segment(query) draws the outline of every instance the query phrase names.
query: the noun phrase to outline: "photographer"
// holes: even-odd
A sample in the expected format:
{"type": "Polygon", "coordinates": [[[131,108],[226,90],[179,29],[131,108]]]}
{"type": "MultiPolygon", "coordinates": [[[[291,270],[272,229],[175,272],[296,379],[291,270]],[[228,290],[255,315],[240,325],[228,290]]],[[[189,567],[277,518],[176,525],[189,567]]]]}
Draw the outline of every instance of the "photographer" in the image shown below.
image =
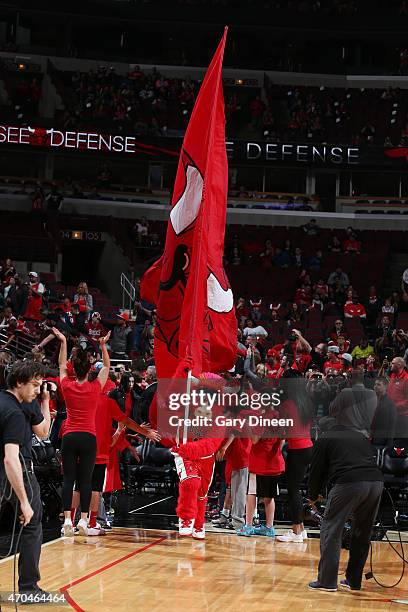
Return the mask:
{"type": "Polygon", "coordinates": [[[341,544],[341,538],[345,523],[352,514],[352,533],[349,560],[346,571],[346,579],[341,581],[341,586],[355,590],[360,590],[363,571],[368,554],[371,532],[377,513],[383,489],[383,476],[376,464],[375,452],[368,439],[372,419],[371,408],[376,409],[376,398],[374,393],[374,406],[371,406],[371,391],[365,389],[362,383],[363,373],[356,370],[353,374],[351,389],[344,389],[330,407],[330,418],[324,419],[322,425],[324,429],[314,448],[309,479],[309,498],[313,507],[326,484],[334,485],[329,493],[320,535],[320,559],[317,580],[309,584],[310,589],[336,592],[341,544]]]}
{"type": "Polygon", "coordinates": [[[37,584],[40,579],[39,564],[42,541],[42,505],[40,497],[40,489],[33,470],[31,450],[33,433],[42,438],[47,437],[50,425],[49,402],[49,393],[43,389],[41,396],[41,412],[36,401],[42,386],[43,367],[34,361],[18,361],[12,366],[7,379],[8,389],[0,393],[0,490],[7,493],[10,486],[13,491],[11,502],[17,512],[18,504],[20,508],[21,537],[19,563],[19,592],[41,595],[42,591],[37,584]]]}
{"type": "Polygon", "coordinates": [[[314,414],[319,420],[319,418],[328,414],[328,408],[337,390],[333,391],[327,380],[327,377],[320,372],[316,364],[311,364],[305,376],[306,380],[307,380],[306,389],[314,408],[314,414]]]}

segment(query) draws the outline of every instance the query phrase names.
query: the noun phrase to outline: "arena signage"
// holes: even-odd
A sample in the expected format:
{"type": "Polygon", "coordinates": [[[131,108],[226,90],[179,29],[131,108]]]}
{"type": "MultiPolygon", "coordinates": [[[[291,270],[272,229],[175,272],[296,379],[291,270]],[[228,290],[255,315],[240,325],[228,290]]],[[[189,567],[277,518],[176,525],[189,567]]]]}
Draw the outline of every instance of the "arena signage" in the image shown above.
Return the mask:
{"type": "MultiPolygon", "coordinates": [[[[388,169],[405,168],[408,161],[408,149],[401,147],[387,149],[380,146],[351,146],[340,144],[271,142],[234,139],[227,139],[226,146],[229,160],[237,164],[315,167],[331,168],[380,167],[388,169]]],[[[146,160],[174,161],[178,158],[182,142],[181,137],[147,137],[128,134],[112,134],[93,131],[77,131],[38,127],[0,125],[0,146],[8,145],[46,149],[58,152],[77,152],[102,153],[106,155],[116,155],[137,156],[146,160]]]]}
{"type": "Polygon", "coordinates": [[[103,134],[95,132],[57,130],[53,128],[47,129],[40,127],[0,126],[0,144],[6,144],[25,145],[55,149],[59,149],[87,151],[96,151],[110,153],[159,155],[163,154],[178,157],[178,151],[169,149],[139,141],[135,136],[114,134],[103,134]]]}
{"type": "Polygon", "coordinates": [[[333,165],[354,165],[360,163],[360,151],[358,147],[352,147],[340,145],[312,144],[279,143],[275,142],[239,142],[236,147],[234,141],[227,141],[227,153],[232,159],[244,157],[247,161],[270,162],[286,162],[303,163],[311,165],[316,164],[333,165]],[[245,149],[242,149],[244,143],[245,149]]]}

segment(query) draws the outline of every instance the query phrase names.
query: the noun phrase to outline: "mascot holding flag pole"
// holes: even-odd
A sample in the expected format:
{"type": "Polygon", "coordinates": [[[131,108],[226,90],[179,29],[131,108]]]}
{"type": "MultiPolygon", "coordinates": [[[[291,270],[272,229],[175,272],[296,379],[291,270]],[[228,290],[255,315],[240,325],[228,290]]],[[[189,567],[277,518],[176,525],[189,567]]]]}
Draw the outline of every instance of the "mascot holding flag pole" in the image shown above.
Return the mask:
{"type": "MultiPolygon", "coordinates": [[[[222,84],[222,65],[227,33],[226,28],[201,86],[185,135],[179,159],[163,255],[141,278],[141,296],[157,306],[157,322],[155,332],[155,362],[160,390],[160,381],[179,383],[184,380],[184,391],[190,393],[192,382],[206,372],[206,379],[233,367],[236,359],[237,343],[237,326],[232,293],[223,265],[228,183],[228,168],[225,141],[225,120],[222,84]]],[[[208,430],[205,437],[198,440],[184,427],[181,445],[179,439],[169,437],[167,442],[174,453],[180,479],[178,509],[180,535],[190,535],[202,539],[206,496],[211,481],[215,454],[222,441],[217,434],[208,430]]],[[[150,419],[161,431],[168,421],[168,413],[163,402],[156,399],[151,406],[150,419]]],[[[218,376],[215,385],[221,387],[224,380],[218,376]]],[[[190,407],[186,405],[184,417],[189,417],[190,407]]],[[[201,385],[209,385],[201,380],[201,385]]]]}

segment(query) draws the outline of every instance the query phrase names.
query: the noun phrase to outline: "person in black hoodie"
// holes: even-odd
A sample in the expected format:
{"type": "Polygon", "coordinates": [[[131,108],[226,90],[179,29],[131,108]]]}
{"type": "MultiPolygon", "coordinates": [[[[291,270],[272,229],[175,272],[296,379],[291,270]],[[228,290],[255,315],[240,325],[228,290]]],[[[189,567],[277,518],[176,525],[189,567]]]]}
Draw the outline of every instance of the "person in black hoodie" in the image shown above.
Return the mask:
{"type": "MultiPolygon", "coordinates": [[[[365,414],[357,415],[368,405],[364,401],[360,403],[351,393],[347,393],[350,405],[344,401],[332,403],[335,416],[326,417],[319,422],[323,430],[321,436],[315,444],[311,464],[309,480],[309,498],[313,506],[327,483],[332,485],[328,497],[320,534],[320,557],[317,580],[308,584],[312,590],[336,591],[342,534],[346,522],[352,514],[352,532],[349,559],[344,580],[340,581],[340,586],[354,590],[360,590],[364,566],[368,555],[371,532],[378,510],[383,489],[383,476],[376,463],[376,453],[366,434],[365,414]]],[[[371,420],[366,428],[371,429],[371,420]]],[[[355,379],[359,379],[359,371],[355,379]]]]}

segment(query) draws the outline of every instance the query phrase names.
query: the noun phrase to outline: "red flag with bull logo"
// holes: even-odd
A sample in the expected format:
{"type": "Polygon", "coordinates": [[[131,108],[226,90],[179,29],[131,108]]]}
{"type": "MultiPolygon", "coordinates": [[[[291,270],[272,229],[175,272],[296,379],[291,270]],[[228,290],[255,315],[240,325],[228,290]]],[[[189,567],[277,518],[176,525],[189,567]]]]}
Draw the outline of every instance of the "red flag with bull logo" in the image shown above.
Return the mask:
{"type": "Polygon", "coordinates": [[[233,367],[236,358],[237,342],[237,328],[232,291],[223,267],[224,238],[226,218],[228,180],[228,168],[225,143],[225,120],[222,84],[222,66],[227,30],[224,34],[206,74],[194,107],[184,139],[177,170],[163,256],[146,272],[141,282],[141,295],[149,299],[156,296],[157,320],[155,335],[155,361],[158,378],[184,377],[187,369],[197,376],[203,371],[219,372],[233,367]],[[157,287],[159,272],[161,281],[157,287]]]}

